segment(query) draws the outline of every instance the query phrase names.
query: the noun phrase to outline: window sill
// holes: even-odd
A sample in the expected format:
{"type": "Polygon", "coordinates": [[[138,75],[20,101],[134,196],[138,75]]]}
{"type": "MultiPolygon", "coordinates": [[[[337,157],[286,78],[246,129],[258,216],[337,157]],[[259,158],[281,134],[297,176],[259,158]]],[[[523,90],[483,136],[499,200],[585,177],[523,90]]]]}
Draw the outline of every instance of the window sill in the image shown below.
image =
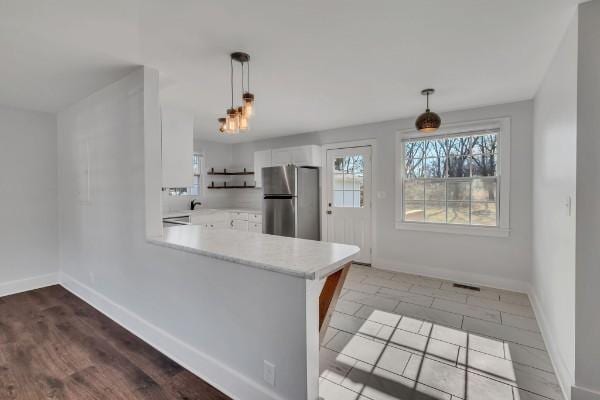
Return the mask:
{"type": "Polygon", "coordinates": [[[452,234],[475,236],[500,237],[510,237],[510,229],[506,228],[496,227],[472,226],[460,225],[450,225],[430,223],[413,223],[400,221],[396,221],[396,229],[401,230],[406,230],[452,234]]]}

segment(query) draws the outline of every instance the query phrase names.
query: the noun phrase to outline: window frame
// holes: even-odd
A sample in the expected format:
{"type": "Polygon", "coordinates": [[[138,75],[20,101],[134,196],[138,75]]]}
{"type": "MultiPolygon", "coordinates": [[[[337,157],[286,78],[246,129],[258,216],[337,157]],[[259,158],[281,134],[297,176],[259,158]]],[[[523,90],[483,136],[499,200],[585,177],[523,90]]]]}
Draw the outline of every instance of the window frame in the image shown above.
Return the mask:
{"type": "Polygon", "coordinates": [[[398,131],[396,135],[395,151],[396,155],[395,181],[396,185],[396,216],[395,227],[399,230],[408,230],[482,236],[509,237],[510,233],[509,217],[510,213],[509,205],[510,191],[510,117],[498,118],[466,122],[443,124],[441,129],[433,133],[423,133],[415,130],[414,128],[398,131]],[[492,130],[498,130],[497,135],[498,162],[496,166],[497,188],[497,226],[489,226],[467,225],[427,222],[414,222],[404,221],[404,200],[403,195],[405,176],[404,153],[404,140],[411,139],[421,139],[439,137],[479,131],[492,130]]]}
{"type": "Polygon", "coordinates": [[[199,197],[203,195],[203,183],[205,180],[205,173],[204,154],[197,152],[192,152],[192,167],[194,166],[193,162],[194,157],[198,157],[198,162],[199,174],[194,173],[193,178],[195,182],[196,178],[198,181],[198,185],[192,184],[192,186],[183,188],[167,188],[169,196],[176,197],[199,197]],[[198,194],[192,194],[192,189],[194,186],[198,186],[198,194]]]}

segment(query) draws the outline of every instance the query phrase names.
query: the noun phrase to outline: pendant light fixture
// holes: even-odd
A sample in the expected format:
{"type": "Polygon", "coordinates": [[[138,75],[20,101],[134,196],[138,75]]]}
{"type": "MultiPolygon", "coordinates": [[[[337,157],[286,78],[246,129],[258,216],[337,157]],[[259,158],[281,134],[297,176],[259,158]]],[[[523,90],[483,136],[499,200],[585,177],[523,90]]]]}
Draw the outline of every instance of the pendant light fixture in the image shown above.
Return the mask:
{"type": "Polygon", "coordinates": [[[424,133],[429,133],[434,132],[438,130],[441,124],[441,119],[437,113],[430,111],[429,106],[429,95],[432,95],[436,90],[429,88],[431,89],[425,89],[421,91],[421,94],[427,96],[427,103],[425,112],[420,115],[415,122],[416,129],[424,133]]]}
{"type": "Polygon", "coordinates": [[[219,118],[219,132],[226,134],[235,134],[249,130],[249,120],[254,112],[254,96],[249,89],[250,76],[249,65],[250,56],[246,53],[240,52],[235,52],[230,55],[230,74],[231,96],[231,106],[226,112],[226,118],[219,118]],[[241,63],[241,78],[242,100],[242,106],[234,106],[234,61],[241,63]],[[247,70],[247,79],[246,81],[244,72],[247,70]]]}

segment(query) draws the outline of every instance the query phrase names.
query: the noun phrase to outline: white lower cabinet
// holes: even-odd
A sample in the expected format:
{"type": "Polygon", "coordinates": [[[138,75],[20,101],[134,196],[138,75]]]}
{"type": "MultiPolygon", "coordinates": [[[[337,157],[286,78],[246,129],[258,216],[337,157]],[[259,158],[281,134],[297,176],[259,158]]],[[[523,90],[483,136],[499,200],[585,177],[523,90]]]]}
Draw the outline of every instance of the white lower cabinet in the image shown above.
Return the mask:
{"type": "Polygon", "coordinates": [[[232,224],[231,225],[232,229],[237,230],[244,231],[248,231],[249,225],[247,220],[232,220],[232,224]]]}
{"type": "Polygon", "coordinates": [[[190,223],[208,229],[231,229],[243,231],[262,232],[262,214],[258,213],[251,213],[240,211],[224,211],[211,214],[192,213],[190,217],[190,223]]]}
{"type": "Polygon", "coordinates": [[[248,227],[248,231],[253,232],[257,232],[262,233],[262,223],[254,223],[250,222],[248,227]]]}

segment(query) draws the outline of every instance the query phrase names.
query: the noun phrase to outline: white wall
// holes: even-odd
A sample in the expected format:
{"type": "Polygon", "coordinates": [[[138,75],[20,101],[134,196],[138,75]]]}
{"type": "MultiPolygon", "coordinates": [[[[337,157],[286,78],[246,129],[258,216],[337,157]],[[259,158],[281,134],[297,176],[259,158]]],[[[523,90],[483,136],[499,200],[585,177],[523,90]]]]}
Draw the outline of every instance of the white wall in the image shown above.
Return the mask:
{"type": "Polygon", "coordinates": [[[576,387],[573,391],[573,398],[577,400],[600,399],[600,346],[598,342],[600,335],[600,292],[597,288],[600,284],[600,191],[600,12],[600,1],[595,0],[581,5],[579,11],[578,84],[577,180],[576,259],[576,350],[575,381],[576,387]]]}
{"type": "MultiPolygon", "coordinates": [[[[399,269],[480,284],[511,288],[526,291],[530,279],[531,249],[531,177],[532,125],[533,105],[532,101],[514,103],[442,114],[443,121],[448,123],[469,121],[507,116],[511,118],[511,186],[510,221],[511,233],[509,238],[498,238],[397,230],[394,223],[395,203],[395,135],[398,130],[409,128],[414,125],[414,119],[404,119],[291,136],[235,145],[233,151],[233,159],[240,166],[251,166],[254,150],[309,144],[321,144],[375,138],[377,145],[377,152],[373,174],[375,180],[372,193],[385,192],[385,199],[374,198],[376,209],[374,232],[376,243],[373,250],[375,266],[399,269]]],[[[260,207],[260,191],[246,196],[254,196],[255,207],[260,207]]]]}
{"type": "Polygon", "coordinates": [[[58,240],[56,150],[56,120],[54,115],[4,107],[0,108],[0,296],[49,284],[56,281],[56,274],[58,270],[58,240]]]}
{"type": "Polygon", "coordinates": [[[577,14],[573,19],[534,99],[533,178],[533,239],[532,296],[537,316],[565,392],[570,394],[570,388],[574,381],[575,357],[575,237],[577,108],[577,61],[578,27],[577,14]],[[567,205],[571,197],[571,215],[567,205]]]}
{"type": "Polygon", "coordinates": [[[304,399],[307,390],[306,323],[306,285],[304,280],[146,243],[145,220],[147,213],[160,222],[160,137],[157,94],[152,105],[143,100],[149,92],[158,92],[158,73],[145,73],[148,69],[141,69],[60,112],[58,116],[58,144],[59,164],[61,280],[65,286],[151,344],[234,398],[249,400],[280,399],[304,399]],[[81,167],[86,164],[80,143],[89,143],[90,201],[79,201],[81,167]],[[268,360],[277,366],[275,389],[263,382],[263,360],[268,360]],[[155,156],[144,158],[145,151],[155,156]]]}

